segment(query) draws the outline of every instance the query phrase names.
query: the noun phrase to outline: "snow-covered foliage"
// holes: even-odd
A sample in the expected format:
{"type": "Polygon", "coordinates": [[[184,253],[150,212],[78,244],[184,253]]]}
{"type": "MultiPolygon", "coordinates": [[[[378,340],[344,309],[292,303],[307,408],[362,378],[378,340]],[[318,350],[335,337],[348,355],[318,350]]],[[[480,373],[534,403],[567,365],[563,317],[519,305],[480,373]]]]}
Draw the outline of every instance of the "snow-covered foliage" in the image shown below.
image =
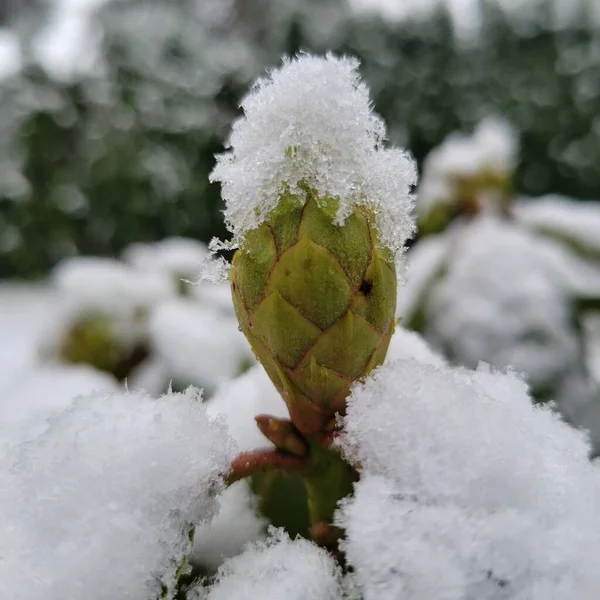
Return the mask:
{"type": "Polygon", "coordinates": [[[509,124],[497,118],[484,119],[470,136],[455,132],[427,156],[423,166],[423,173],[418,190],[416,207],[419,229],[422,233],[435,233],[442,229],[458,214],[466,214],[482,211],[501,214],[507,210],[511,182],[517,163],[517,135],[509,124]]]}
{"type": "Polygon", "coordinates": [[[291,600],[337,600],[341,598],[341,576],[339,568],[327,552],[306,540],[291,540],[283,530],[272,530],[268,539],[250,546],[241,554],[225,562],[219,569],[216,581],[208,591],[199,591],[199,597],[205,600],[243,600],[251,598],[258,598],[266,600],[277,600],[284,598],[291,600]]]}
{"type": "Polygon", "coordinates": [[[215,497],[220,488],[218,475],[226,469],[234,448],[222,424],[209,420],[198,393],[190,390],[183,394],[171,394],[154,400],[143,393],[99,394],[76,400],[69,409],[50,421],[48,430],[35,438],[14,448],[0,463],[0,499],[2,530],[0,545],[0,579],[4,596],[26,600],[47,600],[85,597],[96,600],[123,598],[154,600],[159,597],[172,598],[177,570],[190,550],[190,530],[195,523],[210,519],[217,508],[215,497]]]}
{"type": "MultiPolygon", "coordinates": [[[[225,299],[225,287],[179,286],[204,256],[204,247],[183,241],[131,248],[123,262],[79,258],[56,269],[54,292],[65,313],[55,330],[67,337],[69,352],[54,350],[20,386],[3,382],[0,393],[0,587],[10,599],[45,600],[86,597],[90,600],[228,599],[369,600],[596,600],[600,586],[600,472],[585,434],[565,423],[550,405],[535,406],[526,384],[514,371],[498,372],[478,362],[483,358],[524,371],[537,400],[556,399],[572,422],[600,431],[600,406],[577,325],[580,298],[591,301],[600,288],[595,262],[576,245],[521,225],[508,205],[515,146],[503,126],[487,125],[431,162],[442,178],[457,176],[455,220],[451,228],[413,251],[414,289],[401,290],[400,316],[435,344],[434,350],[416,333],[399,328],[391,340],[389,361],[353,385],[344,415],[321,422],[315,435],[304,436],[286,411],[311,412],[313,399],[284,386],[285,404],[260,366],[229,382],[248,355],[225,299]],[[263,475],[287,476],[303,486],[311,542],[268,526],[267,513],[240,475],[263,475]],[[194,388],[154,398],[138,389],[141,381],[155,381],[158,392],[169,380],[193,380],[218,392],[206,402],[194,388]],[[90,362],[112,375],[59,362],[90,362]],[[489,185],[502,194],[500,205],[490,201],[489,185]],[[134,391],[113,392],[120,378],[134,391]],[[262,435],[253,420],[261,412],[273,416],[260,421],[262,435]],[[449,361],[466,363],[477,370],[449,365],[449,361]],[[74,398],[83,389],[92,395],[74,398]]],[[[243,103],[245,114],[233,128],[230,153],[222,156],[213,176],[223,184],[227,220],[235,245],[269,213],[281,192],[298,193],[304,184],[339,201],[338,225],[356,205],[365,205],[374,213],[383,245],[400,255],[411,227],[413,164],[402,151],[384,148],[385,125],[371,110],[367,89],[358,79],[355,60],[301,55],[260,81],[243,103]]],[[[195,114],[168,126],[193,128],[203,116],[195,114]]],[[[150,120],[164,115],[160,99],[142,115],[150,120]]],[[[186,71],[174,77],[185,87],[186,71]]],[[[297,499],[286,496],[284,510],[297,499]]]]}
{"type": "Polygon", "coordinates": [[[196,240],[185,238],[168,238],[152,244],[136,243],[130,245],[123,254],[124,261],[140,269],[152,272],[164,272],[175,280],[178,286],[185,284],[185,280],[192,280],[196,278],[198,271],[208,252],[207,248],[203,243],[196,240]]]}
{"type": "Polygon", "coordinates": [[[600,294],[600,264],[597,253],[597,240],[600,233],[600,209],[596,203],[578,206],[573,201],[554,197],[516,201],[511,190],[513,172],[517,164],[514,134],[497,126],[495,131],[483,122],[471,139],[455,134],[426,161],[418,204],[430,210],[424,233],[438,233],[421,238],[408,255],[408,286],[399,290],[398,313],[406,327],[420,331],[434,348],[452,362],[474,368],[482,360],[500,368],[511,367],[524,374],[537,401],[556,401],[566,417],[576,425],[592,431],[595,444],[600,444],[600,391],[590,372],[597,341],[592,325],[600,294]],[[448,211],[435,213],[435,198],[429,193],[439,182],[447,193],[448,211]],[[439,174],[446,172],[446,182],[439,174]]]}
{"type": "Polygon", "coordinates": [[[259,81],[241,103],[245,115],[235,122],[227,146],[232,150],[220,156],[211,178],[222,183],[222,192],[226,205],[225,215],[226,223],[233,235],[233,244],[239,244],[246,232],[257,227],[277,205],[282,193],[291,193],[301,201],[303,185],[315,190],[322,197],[336,198],[339,202],[335,223],[342,224],[355,205],[364,204],[373,211],[383,245],[396,252],[402,248],[413,227],[409,214],[411,209],[411,188],[416,182],[416,167],[404,150],[383,147],[387,129],[382,119],[373,112],[367,85],[360,80],[356,59],[301,55],[291,60],[285,60],[281,68],[271,71],[268,77],[259,81]]]}
{"type": "Polygon", "coordinates": [[[193,240],[178,238],[164,240],[156,244],[134,244],[124,252],[124,260],[84,257],[68,259],[59,264],[53,274],[51,287],[55,300],[54,317],[47,322],[39,342],[40,353],[46,360],[87,364],[112,374],[119,380],[127,380],[132,389],[143,388],[153,393],[160,393],[173,384],[180,390],[191,384],[204,388],[207,395],[213,393],[220,383],[233,378],[254,362],[254,357],[234,318],[229,285],[204,282],[196,285],[189,282],[197,276],[207,252],[205,245],[193,240]]]}
{"type": "Polygon", "coordinates": [[[596,202],[574,203],[570,198],[554,195],[550,195],[534,199],[528,198],[519,199],[514,208],[514,212],[520,223],[533,231],[553,237],[571,247],[577,252],[592,258],[600,259],[600,204],[596,202]]]}
{"type": "Polygon", "coordinates": [[[345,551],[367,600],[420,599],[508,598],[512,599],[573,598],[584,600],[595,598],[600,585],[594,549],[600,547],[598,507],[600,500],[600,470],[588,460],[589,447],[583,435],[562,422],[550,409],[532,406],[525,384],[514,375],[494,372],[482,366],[476,371],[436,367],[408,360],[383,365],[366,383],[355,388],[349,400],[342,444],[350,459],[361,464],[361,479],[355,488],[355,496],[344,503],[338,521],[346,530],[345,551]]]}

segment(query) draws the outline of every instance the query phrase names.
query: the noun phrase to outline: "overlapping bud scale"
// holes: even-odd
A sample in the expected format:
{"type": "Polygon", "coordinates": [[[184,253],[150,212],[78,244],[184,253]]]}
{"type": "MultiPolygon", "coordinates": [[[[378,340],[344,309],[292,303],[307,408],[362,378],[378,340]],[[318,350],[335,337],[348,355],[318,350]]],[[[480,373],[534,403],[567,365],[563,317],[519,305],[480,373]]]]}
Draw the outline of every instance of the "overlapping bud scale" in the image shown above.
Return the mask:
{"type": "Polygon", "coordinates": [[[393,330],[396,299],[396,274],[393,254],[379,244],[373,216],[367,207],[357,205],[341,226],[333,223],[340,204],[335,199],[319,197],[315,191],[303,186],[301,198],[290,193],[282,194],[277,206],[260,226],[248,232],[234,257],[231,270],[231,283],[235,308],[240,325],[255,353],[286,402],[293,422],[304,435],[314,435],[327,429],[335,413],[344,413],[346,397],[352,384],[384,360],[393,330]]]}

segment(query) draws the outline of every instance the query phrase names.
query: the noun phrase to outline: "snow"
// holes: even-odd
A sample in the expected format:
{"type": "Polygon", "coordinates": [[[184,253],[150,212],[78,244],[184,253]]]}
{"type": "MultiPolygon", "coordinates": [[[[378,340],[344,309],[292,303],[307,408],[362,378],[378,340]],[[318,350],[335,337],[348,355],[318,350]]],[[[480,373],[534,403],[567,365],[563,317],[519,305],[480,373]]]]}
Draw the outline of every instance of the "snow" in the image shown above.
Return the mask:
{"type": "MultiPolygon", "coordinates": [[[[248,451],[260,448],[272,447],[272,443],[263,436],[256,424],[254,417],[259,414],[267,414],[282,418],[289,418],[286,405],[266,374],[262,366],[256,364],[249,371],[237,378],[220,386],[216,393],[207,403],[207,412],[210,416],[223,419],[227,424],[229,434],[234,440],[240,451],[248,451]]],[[[210,524],[197,528],[191,560],[212,570],[221,564],[222,560],[240,552],[246,543],[264,538],[265,520],[256,513],[256,501],[249,489],[247,481],[239,481],[226,490],[220,498],[220,512],[210,524]]]]}
{"type": "MultiPolygon", "coordinates": [[[[506,122],[495,117],[483,119],[471,135],[456,132],[447,137],[445,141],[428,155],[423,166],[423,174],[418,190],[416,207],[419,214],[425,214],[435,205],[441,203],[449,203],[456,199],[459,182],[487,175],[492,175],[500,180],[509,178],[516,167],[518,148],[518,139],[512,127],[506,122]]],[[[487,203],[486,208],[493,208],[493,203],[487,203]]]]}
{"type": "Polygon", "coordinates": [[[118,260],[94,257],[78,257],[64,260],[53,270],[52,283],[57,293],[59,307],[53,320],[47,324],[43,336],[44,351],[47,355],[58,357],[65,336],[73,325],[83,319],[101,319],[110,330],[111,334],[122,349],[131,348],[137,343],[144,344],[147,336],[147,319],[153,307],[175,295],[176,282],[159,270],[150,271],[137,269],[118,260]]]}
{"type": "Polygon", "coordinates": [[[406,281],[400,281],[398,286],[396,314],[398,318],[412,320],[431,284],[439,275],[448,257],[448,236],[444,233],[420,239],[418,243],[412,247],[407,256],[406,281]]]}
{"type": "Polygon", "coordinates": [[[386,362],[390,362],[398,360],[414,359],[423,364],[429,364],[435,366],[443,366],[447,363],[442,356],[433,351],[424,338],[416,332],[408,330],[401,326],[397,326],[395,330],[390,342],[386,356],[386,362]]]}
{"type": "Polygon", "coordinates": [[[123,255],[123,260],[141,270],[165,272],[177,280],[186,279],[194,279],[197,275],[208,251],[204,243],[190,238],[172,237],[151,244],[147,243],[134,243],[127,247],[123,255]]]}
{"type": "MultiPolygon", "coordinates": [[[[585,359],[577,331],[573,326],[573,301],[576,296],[593,293],[600,289],[597,271],[575,259],[569,252],[549,241],[537,237],[507,221],[486,216],[454,228],[438,238],[447,245],[443,276],[438,276],[423,297],[423,287],[408,292],[410,296],[420,298],[419,308],[424,311],[425,323],[422,333],[435,349],[442,352],[454,362],[473,368],[482,360],[501,368],[510,366],[523,373],[534,390],[549,390],[568,418],[578,425],[591,429],[596,440],[600,434],[600,405],[597,401],[597,391],[585,369],[585,359]]],[[[406,288],[411,289],[410,276],[406,288]]]]}
{"type": "Polygon", "coordinates": [[[140,311],[157,302],[173,296],[176,285],[161,271],[147,271],[134,268],[118,260],[96,257],[77,257],[64,260],[53,271],[53,281],[59,291],[75,308],[79,307],[83,310],[129,315],[133,312],[140,311]]]}
{"type": "Polygon", "coordinates": [[[533,406],[524,383],[511,373],[502,374],[481,366],[476,372],[428,365],[408,360],[383,365],[364,383],[355,387],[349,399],[342,444],[348,456],[361,464],[361,480],[355,487],[355,496],[346,500],[338,514],[338,524],[346,528],[345,550],[366,600],[425,599],[461,600],[465,598],[528,600],[569,597],[584,600],[596,598],[600,583],[595,557],[600,543],[600,520],[597,509],[600,498],[600,468],[588,460],[589,445],[582,434],[564,423],[550,408],[533,406]]]}
{"type": "Polygon", "coordinates": [[[600,207],[597,202],[578,202],[566,197],[555,195],[549,195],[538,198],[521,199],[515,204],[514,211],[516,217],[521,224],[530,229],[556,238],[576,248],[596,255],[596,258],[600,258],[600,207]]]}
{"type": "Polygon", "coordinates": [[[416,183],[416,169],[413,161],[400,149],[386,149],[383,144],[386,134],[385,124],[372,110],[367,86],[359,78],[357,60],[350,58],[322,57],[303,54],[293,59],[285,59],[282,66],[258,81],[241,103],[245,114],[234,123],[227,145],[231,150],[219,156],[210,180],[221,182],[226,208],[224,212],[227,225],[233,235],[233,245],[241,243],[246,232],[257,227],[277,205],[281,194],[288,191],[299,196],[298,202],[306,201],[301,184],[308,185],[322,197],[337,197],[340,203],[335,222],[341,224],[356,205],[363,204],[374,210],[382,244],[395,252],[401,249],[406,239],[413,232],[411,187],[416,183]]]}
{"type": "Polygon", "coordinates": [[[221,565],[224,559],[233,557],[240,552],[247,543],[263,540],[267,522],[257,514],[257,500],[252,493],[247,481],[238,481],[226,489],[219,498],[219,512],[210,523],[198,525],[195,532],[193,550],[189,561],[195,565],[201,565],[204,569],[215,570],[221,565]]]}
{"type": "Polygon", "coordinates": [[[188,535],[191,524],[210,519],[216,507],[215,497],[221,488],[218,475],[226,469],[234,449],[222,424],[210,421],[197,393],[190,390],[184,394],[170,394],[155,400],[141,393],[100,394],[78,399],[65,412],[51,420],[49,429],[38,437],[13,449],[0,463],[0,515],[2,535],[0,539],[0,579],[4,596],[26,600],[62,600],[66,598],[86,598],[93,600],[158,598],[163,584],[169,591],[165,598],[172,598],[175,572],[190,548],[188,535]]]}
{"type": "Polygon", "coordinates": [[[245,451],[272,446],[271,442],[266,439],[259,430],[255,422],[254,417],[259,414],[267,414],[282,418],[289,418],[287,407],[261,365],[255,365],[241,376],[220,386],[216,393],[207,403],[208,414],[214,416],[221,415],[226,420],[229,433],[235,441],[241,451],[245,451]]]}
{"type": "Polygon", "coordinates": [[[26,371],[37,361],[37,349],[45,331],[47,322],[55,317],[57,306],[57,298],[55,293],[46,286],[38,284],[27,284],[12,282],[5,282],[0,285],[0,330],[2,339],[4,343],[0,345],[0,395],[4,388],[26,371]]]}
{"type": "Polygon", "coordinates": [[[244,600],[252,598],[264,600],[341,600],[341,578],[339,570],[332,558],[327,552],[308,541],[300,538],[292,541],[283,530],[271,529],[269,538],[264,542],[258,542],[248,547],[242,554],[226,561],[218,571],[217,580],[202,597],[206,600],[244,600]]]}
{"type": "Polygon", "coordinates": [[[239,330],[235,316],[223,314],[214,309],[205,307],[191,299],[181,298],[164,302],[157,306],[150,316],[148,325],[151,343],[154,353],[164,364],[169,377],[180,383],[193,384],[213,392],[219,384],[235,377],[249,364],[255,361],[247,340],[239,330]]]}
{"type": "Polygon", "coordinates": [[[63,411],[71,405],[76,397],[97,392],[116,392],[120,388],[113,377],[85,365],[49,364],[33,366],[18,373],[12,379],[0,392],[0,457],[10,448],[26,439],[34,437],[48,429],[49,419],[63,411]]]}

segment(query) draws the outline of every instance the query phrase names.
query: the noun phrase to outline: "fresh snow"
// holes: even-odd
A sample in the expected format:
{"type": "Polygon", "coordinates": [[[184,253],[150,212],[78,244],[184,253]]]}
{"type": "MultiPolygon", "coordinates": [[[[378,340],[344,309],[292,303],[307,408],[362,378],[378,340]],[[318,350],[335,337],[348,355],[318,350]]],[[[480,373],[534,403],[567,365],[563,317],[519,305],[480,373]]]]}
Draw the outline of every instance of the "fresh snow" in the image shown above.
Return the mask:
{"type": "MultiPolygon", "coordinates": [[[[493,117],[482,120],[471,135],[456,132],[447,137],[442,144],[430,152],[423,165],[423,175],[419,185],[416,207],[418,214],[425,214],[437,204],[451,203],[456,198],[456,186],[462,181],[472,179],[482,175],[490,174],[501,179],[510,177],[517,165],[518,139],[512,127],[504,121],[493,117]]],[[[484,208],[494,208],[494,201],[486,203],[484,198],[480,198],[484,208]]],[[[487,194],[494,194],[491,189],[487,194]]]]}
{"type": "Polygon", "coordinates": [[[210,393],[214,392],[218,385],[239,375],[245,367],[254,362],[254,356],[247,341],[239,330],[237,321],[233,315],[222,314],[213,308],[208,308],[189,298],[176,299],[159,304],[152,313],[149,319],[149,334],[153,352],[163,363],[170,379],[177,383],[191,384],[204,388],[210,393]]]}
{"type": "Polygon", "coordinates": [[[360,463],[361,481],[356,485],[354,497],[346,500],[338,515],[338,524],[346,528],[345,550],[366,600],[426,599],[461,600],[465,598],[526,600],[562,599],[593,600],[600,586],[596,557],[600,542],[600,470],[588,460],[589,445],[583,435],[565,424],[548,408],[533,407],[524,383],[511,373],[502,374],[483,367],[475,371],[430,366],[406,359],[380,367],[363,385],[356,386],[349,400],[342,445],[351,460],[360,463]]]}
{"type": "Polygon", "coordinates": [[[293,59],[285,59],[282,66],[258,81],[241,103],[244,114],[234,124],[227,145],[231,150],[221,155],[210,178],[222,184],[222,195],[226,205],[224,213],[227,226],[233,235],[233,245],[241,243],[246,232],[259,226],[277,205],[281,194],[287,190],[304,198],[300,183],[304,183],[317,191],[320,196],[338,198],[340,203],[336,221],[340,225],[357,204],[364,204],[373,210],[383,245],[396,252],[402,248],[407,238],[413,232],[411,187],[416,183],[416,169],[414,163],[404,150],[383,147],[387,129],[382,119],[373,112],[368,87],[360,80],[357,61],[351,58],[323,57],[302,54],[293,59]]]}
{"type": "Polygon", "coordinates": [[[413,359],[425,364],[429,364],[435,366],[442,366],[447,364],[445,359],[440,355],[433,351],[427,342],[416,332],[408,330],[401,326],[395,328],[395,330],[392,336],[385,361],[392,362],[401,359],[413,359]]]}
{"type": "Polygon", "coordinates": [[[596,259],[600,259],[600,207],[598,202],[578,202],[566,197],[555,195],[550,195],[537,198],[523,198],[518,201],[514,208],[515,215],[521,224],[530,229],[556,238],[583,252],[588,252],[595,255],[596,259]]]}
{"type": "Polygon", "coordinates": [[[33,365],[15,375],[9,384],[0,391],[0,457],[10,448],[29,438],[34,437],[48,429],[50,418],[60,414],[71,405],[76,397],[90,394],[94,392],[115,392],[120,389],[114,378],[87,365],[69,365],[48,363],[41,365],[33,365]]]}
{"type": "Polygon", "coordinates": [[[291,540],[283,530],[271,529],[268,540],[250,545],[243,553],[225,562],[219,569],[216,583],[211,586],[207,592],[199,592],[198,598],[205,600],[248,600],[252,599],[269,600],[341,600],[341,578],[339,570],[332,558],[326,551],[303,539],[291,540]]]}
{"type": "Polygon", "coordinates": [[[412,320],[417,309],[423,311],[425,320],[423,334],[435,350],[441,351],[454,362],[473,368],[482,360],[500,368],[511,367],[524,374],[532,387],[544,389],[551,383],[554,394],[552,398],[573,423],[592,431],[595,441],[600,440],[600,405],[597,388],[585,368],[586,359],[576,330],[573,326],[573,300],[580,296],[594,296],[600,289],[599,272],[553,241],[538,237],[511,222],[487,215],[466,223],[457,224],[421,248],[419,243],[409,255],[407,288],[399,290],[400,313],[412,320]]]}
{"type": "Polygon", "coordinates": [[[176,570],[190,550],[189,531],[192,524],[211,519],[216,509],[216,497],[222,486],[219,477],[233,456],[234,447],[222,424],[210,420],[198,394],[191,390],[183,394],[170,394],[155,400],[142,393],[98,394],[76,400],[69,409],[50,421],[48,430],[34,439],[15,448],[0,461],[0,579],[3,597],[24,600],[62,600],[66,598],[154,600],[158,598],[164,585],[168,588],[167,599],[172,599],[176,570]]]}

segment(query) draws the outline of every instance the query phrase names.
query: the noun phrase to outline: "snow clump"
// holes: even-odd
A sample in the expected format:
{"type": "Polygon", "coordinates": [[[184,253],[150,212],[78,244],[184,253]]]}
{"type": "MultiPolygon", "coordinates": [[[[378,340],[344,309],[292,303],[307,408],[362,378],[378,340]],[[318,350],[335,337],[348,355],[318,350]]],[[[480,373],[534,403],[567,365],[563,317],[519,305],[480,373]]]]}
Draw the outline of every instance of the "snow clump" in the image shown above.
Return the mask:
{"type": "Polygon", "coordinates": [[[588,457],[590,448],[584,435],[564,423],[550,408],[533,406],[524,383],[513,374],[493,372],[483,365],[476,371],[433,366],[406,360],[383,365],[350,395],[341,444],[349,459],[361,465],[361,481],[356,484],[354,496],[345,500],[336,520],[346,530],[345,551],[366,600],[428,600],[500,599],[523,600],[561,599],[594,600],[600,585],[596,556],[600,545],[600,470],[588,457]]]}
{"type": "Polygon", "coordinates": [[[298,195],[300,203],[305,201],[304,185],[314,189],[320,197],[337,198],[340,204],[335,221],[340,226],[356,205],[365,205],[374,212],[382,244],[397,253],[413,231],[411,186],[416,184],[416,166],[405,150],[383,147],[387,129],[382,119],[373,112],[367,85],[360,80],[357,59],[329,55],[322,57],[303,54],[283,61],[283,65],[258,81],[241,103],[244,115],[235,122],[227,145],[231,151],[220,155],[211,180],[221,182],[226,224],[233,235],[232,248],[240,244],[246,232],[259,226],[276,206],[282,193],[298,195]]]}
{"type": "Polygon", "coordinates": [[[236,449],[222,424],[208,418],[199,394],[191,389],[184,394],[170,394],[154,400],[143,393],[100,394],[77,399],[70,408],[50,421],[48,430],[34,439],[15,448],[0,461],[0,577],[3,597],[30,600],[63,600],[67,598],[86,598],[93,600],[172,598],[177,570],[190,550],[189,531],[194,524],[211,519],[217,506],[216,497],[223,485],[219,476],[227,467],[236,449]]]}

